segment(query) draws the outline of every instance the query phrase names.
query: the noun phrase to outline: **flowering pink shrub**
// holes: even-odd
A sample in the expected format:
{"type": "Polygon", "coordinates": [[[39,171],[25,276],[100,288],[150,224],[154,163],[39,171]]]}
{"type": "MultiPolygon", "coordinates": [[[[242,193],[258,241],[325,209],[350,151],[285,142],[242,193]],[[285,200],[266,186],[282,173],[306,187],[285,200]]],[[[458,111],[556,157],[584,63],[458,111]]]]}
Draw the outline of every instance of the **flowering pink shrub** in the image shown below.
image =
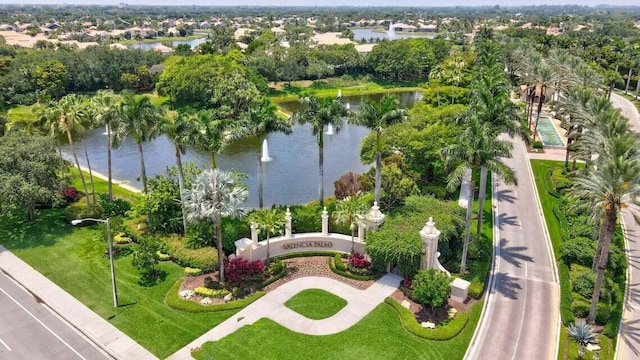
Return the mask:
{"type": "Polygon", "coordinates": [[[74,203],[80,199],[80,194],[76,188],[74,187],[68,187],[61,190],[60,193],[65,203],[68,204],[74,203]]]}
{"type": "Polygon", "coordinates": [[[230,288],[234,287],[245,288],[264,279],[264,265],[261,260],[257,260],[250,262],[243,258],[235,258],[229,261],[225,258],[224,265],[224,270],[227,283],[230,288]]]}
{"type": "Polygon", "coordinates": [[[403,286],[410,289],[412,286],[412,279],[410,278],[404,278],[402,282],[402,286],[403,286]]]}
{"type": "Polygon", "coordinates": [[[353,266],[354,268],[363,269],[369,269],[371,266],[371,262],[367,260],[364,256],[364,255],[357,253],[352,253],[349,257],[349,265],[353,266]]]}

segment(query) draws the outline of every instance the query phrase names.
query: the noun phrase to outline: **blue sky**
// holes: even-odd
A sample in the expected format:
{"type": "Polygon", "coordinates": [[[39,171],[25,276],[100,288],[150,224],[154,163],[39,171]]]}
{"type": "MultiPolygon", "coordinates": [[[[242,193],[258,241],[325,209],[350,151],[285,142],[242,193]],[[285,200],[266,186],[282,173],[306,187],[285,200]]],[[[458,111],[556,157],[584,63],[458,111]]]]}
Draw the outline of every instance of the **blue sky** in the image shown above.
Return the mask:
{"type": "Polygon", "coordinates": [[[495,5],[508,6],[531,5],[554,5],[571,4],[590,5],[605,4],[622,6],[627,5],[640,5],[639,0],[618,0],[614,1],[598,0],[485,0],[466,1],[462,0],[382,0],[378,1],[364,0],[351,0],[347,2],[343,0],[227,0],[185,0],[181,1],[171,0],[58,0],[0,0],[0,4],[116,4],[123,2],[133,5],[223,5],[236,6],[240,5],[283,6],[367,6],[422,6],[426,7],[441,6],[484,6],[495,5]]]}

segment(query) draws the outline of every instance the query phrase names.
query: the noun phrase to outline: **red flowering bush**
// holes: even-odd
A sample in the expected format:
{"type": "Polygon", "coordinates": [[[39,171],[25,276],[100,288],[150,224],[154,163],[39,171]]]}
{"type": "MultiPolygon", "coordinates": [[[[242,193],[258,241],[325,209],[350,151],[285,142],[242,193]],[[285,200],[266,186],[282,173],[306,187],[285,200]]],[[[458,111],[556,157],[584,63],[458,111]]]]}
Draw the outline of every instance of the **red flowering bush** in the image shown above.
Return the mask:
{"type": "Polygon", "coordinates": [[[261,260],[256,260],[251,262],[243,258],[235,258],[229,261],[225,258],[224,265],[224,270],[228,288],[232,288],[236,287],[241,288],[246,288],[264,279],[264,265],[261,260]]]}
{"type": "Polygon", "coordinates": [[[410,278],[404,278],[402,282],[402,286],[409,288],[413,287],[412,286],[412,279],[410,278]]]}
{"type": "Polygon", "coordinates": [[[364,255],[357,253],[352,253],[349,257],[349,265],[359,269],[369,269],[371,266],[371,262],[367,260],[364,256],[364,255]]]}
{"type": "Polygon", "coordinates": [[[74,187],[68,187],[61,190],[60,194],[66,204],[70,204],[75,202],[79,200],[81,196],[77,189],[74,187]]]}
{"type": "Polygon", "coordinates": [[[354,274],[364,276],[371,274],[371,262],[364,257],[364,255],[357,253],[352,253],[349,257],[349,262],[347,267],[348,271],[354,274]]]}

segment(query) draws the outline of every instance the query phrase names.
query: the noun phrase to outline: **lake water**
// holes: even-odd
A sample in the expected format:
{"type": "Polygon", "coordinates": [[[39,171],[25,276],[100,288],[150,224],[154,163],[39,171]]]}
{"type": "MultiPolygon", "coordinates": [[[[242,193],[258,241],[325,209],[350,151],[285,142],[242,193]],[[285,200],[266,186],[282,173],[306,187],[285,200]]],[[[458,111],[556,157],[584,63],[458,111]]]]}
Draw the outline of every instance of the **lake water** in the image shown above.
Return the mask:
{"type": "MultiPolygon", "coordinates": [[[[305,203],[318,198],[318,149],[316,138],[312,135],[310,125],[298,125],[293,128],[292,134],[271,133],[267,137],[270,157],[272,161],[263,163],[264,205],[269,206],[276,204],[290,204],[305,203]]],[[[360,163],[359,157],[361,140],[369,133],[369,129],[344,123],[341,133],[325,136],[324,158],[324,188],[325,196],[332,196],[334,191],[333,182],[349,171],[360,173],[365,172],[371,165],[360,163]]],[[[257,168],[258,164],[255,141],[243,141],[234,144],[216,157],[218,168],[225,170],[234,169],[249,176],[243,181],[248,185],[249,195],[245,207],[257,207],[257,168]]],[[[113,149],[112,164],[113,178],[141,189],[139,155],[133,138],[128,136],[119,149],[113,149]]],[[[151,142],[143,144],[146,168],[148,177],[165,172],[166,167],[175,166],[175,153],[173,144],[164,134],[151,142]]],[[[87,131],[86,140],[93,170],[105,175],[107,174],[107,164],[106,137],[103,128],[87,131]]],[[[209,167],[210,161],[208,153],[192,149],[183,158],[183,163],[192,162],[200,166],[209,167]]],[[[402,106],[409,107],[421,98],[422,94],[418,92],[402,92],[396,94],[401,98],[402,106]]],[[[298,101],[280,104],[285,111],[294,111],[299,107],[298,101]]],[[[362,97],[345,97],[354,111],[362,97]]],[[[86,166],[81,144],[76,147],[81,165],[86,166]]],[[[64,148],[66,157],[70,159],[69,148],[64,148]]],[[[383,95],[371,95],[373,99],[378,99],[383,95]]]]}
{"type": "Polygon", "coordinates": [[[377,29],[360,29],[350,28],[354,34],[354,40],[357,41],[364,40],[368,41],[372,38],[376,39],[395,39],[418,38],[433,38],[437,35],[434,33],[407,34],[405,33],[396,33],[390,37],[388,31],[383,32],[379,32],[373,31],[377,29]]]}
{"type": "MultiPolygon", "coordinates": [[[[130,44],[129,47],[135,49],[139,49],[148,50],[153,48],[159,45],[165,45],[169,46],[174,47],[180,44],[189,44],[192,48],[198,45],[207,41],[207,38],[197,38],[199,39],[185,40],[171,40],[159,42],[147,43],[140,43],[130,44]]],[[[178,39],[180,38],[175,38],[178,39]]]]}

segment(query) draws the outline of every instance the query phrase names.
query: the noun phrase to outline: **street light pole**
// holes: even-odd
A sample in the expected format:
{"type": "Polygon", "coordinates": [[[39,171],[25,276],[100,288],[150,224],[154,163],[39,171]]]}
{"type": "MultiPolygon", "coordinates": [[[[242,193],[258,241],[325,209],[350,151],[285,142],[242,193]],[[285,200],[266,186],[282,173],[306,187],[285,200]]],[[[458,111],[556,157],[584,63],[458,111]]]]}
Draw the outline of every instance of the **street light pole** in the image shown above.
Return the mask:
{"type": "Polygon", "coordinates": [[[88,218],[73,220],[71,222],[72,225],[77,225],[85,221],[91,221],[105,223],[107,232],[108,248],[110,264],[110,268],[112,287],[113,299],[114,307],[118,308],[118,301],[116,281],[114,262],[113,254],[112,235],[111,237],[110,218],[102,219],[88,218]]]}

